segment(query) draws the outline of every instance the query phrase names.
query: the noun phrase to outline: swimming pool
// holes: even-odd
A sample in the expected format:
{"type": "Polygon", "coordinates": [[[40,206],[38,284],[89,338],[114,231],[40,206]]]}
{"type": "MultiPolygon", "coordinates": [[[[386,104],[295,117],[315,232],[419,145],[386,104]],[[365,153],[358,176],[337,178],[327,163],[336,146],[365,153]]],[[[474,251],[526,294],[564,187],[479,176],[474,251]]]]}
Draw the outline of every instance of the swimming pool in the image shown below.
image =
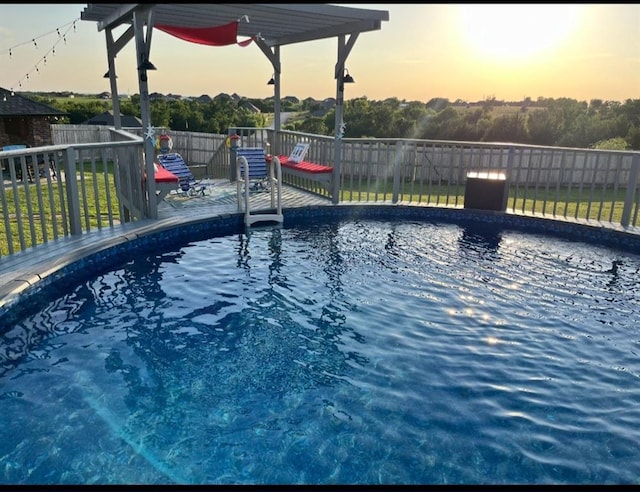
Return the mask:
{"type": "Polygon", "coordinates": [[[0,331],[0,410],[4,423],[0,431],[0,483],[199,484],[498,484],[637,483],[640,479],[640,359],[640,286],[640,254],[522,230],[500,224],[355,217],[192,239],[166,249],[142,250],[130,260],[76,282],[65,291],[30,303],[29,311],[0,331]]]}

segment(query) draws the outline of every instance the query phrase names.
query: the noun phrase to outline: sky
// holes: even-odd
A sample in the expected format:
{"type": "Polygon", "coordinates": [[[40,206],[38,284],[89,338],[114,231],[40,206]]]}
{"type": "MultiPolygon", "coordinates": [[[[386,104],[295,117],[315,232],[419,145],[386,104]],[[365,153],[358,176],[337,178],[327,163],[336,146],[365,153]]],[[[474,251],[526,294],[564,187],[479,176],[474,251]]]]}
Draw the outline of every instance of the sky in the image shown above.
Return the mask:
{"type": "MultiPolygon", "coordinates": [[[[345,99],[364,97],[372,101],[394,97],[401,100],[426,102],[437,97],[474,102],[493,98],[506,101],[545,98],[570,98],[585,102],[597,99],[622,102],[640,98],[640,4],[336,4],[389,12],[389,19],[380,30],[360,34],[345,64],[356,83],[345,86],[345,99]]],[[[81,94],[95,94],[110,90],[109,80],[102,77],[108,68],[105,36],[93,22],[79,20],[85,4],[24,4],[0,4],[0,87],[17,91],[42,92],[69,91],[81,94]]],[[[148,72],[149,92],[194,96],[236,93],[249,98],[266,98],[273,95],[273,87],[266,84],[274,70],[257,45],[217,47],[202,46],[177,39],[156,29],[152,35],[150,59],[158,70],[148,72]]],[[[322,99],[337,96],[333,73],[337,50],[336,37],[281,47],[281,96],[322,99]]],[[[119,93],[138,94],[134,44],[133,39],[115,58],[119,93]]]]}

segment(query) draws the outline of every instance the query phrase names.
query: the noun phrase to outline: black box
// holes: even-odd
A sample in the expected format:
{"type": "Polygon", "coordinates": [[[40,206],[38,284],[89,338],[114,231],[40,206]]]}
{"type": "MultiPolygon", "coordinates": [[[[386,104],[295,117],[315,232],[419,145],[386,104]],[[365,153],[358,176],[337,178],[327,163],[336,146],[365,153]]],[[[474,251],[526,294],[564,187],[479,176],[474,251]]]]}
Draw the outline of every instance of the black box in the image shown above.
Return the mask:
{"type": "Polygon", "coordinates": [[[506,177],[504,173],[494,172],[469,172],[466,177],[464,204],[464,208],[502,211],[506,211],[506,201],[505,197],[506,185],[506,177]]]}

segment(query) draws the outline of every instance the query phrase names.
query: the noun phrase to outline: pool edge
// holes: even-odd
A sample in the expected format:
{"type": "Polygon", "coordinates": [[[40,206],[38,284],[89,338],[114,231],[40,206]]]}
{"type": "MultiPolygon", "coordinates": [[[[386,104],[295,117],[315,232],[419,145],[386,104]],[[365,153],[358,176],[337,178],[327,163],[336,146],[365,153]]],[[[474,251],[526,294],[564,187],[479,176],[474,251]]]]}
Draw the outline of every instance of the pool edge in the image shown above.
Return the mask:
{"type": "MultiPolygon", "coordinates": [[[[205,216],[197,216],[190,219],[174,218],[126,224],[88,235],[64,238],[17,254],[0,262],[0,319],[7,319],[11,309],[25,298],[35,295],[42,289],[54,283],[64,283],[65,277],[76,277],[81,273],[85,275],[108,269],[110,265],[121,261],[121,255],[142,248],[151,248],[174,241],[184,241],[185,237],[208,234],[214,237],[245,231],[242,212],[205,216]]],[[[457,223],[489,223],[534,233],[544,233],[608,247],[619,248],[632,253],[640,254],[640,229],[616,227],[609,224],[576,220],[565,220],[506,212],[409,204],[351,203],[342,203],[328,206],[308,205],[283,209],[285,224],[292,222],[358,218],[391,220],[395,219],[438,220],[457,223]]]]}

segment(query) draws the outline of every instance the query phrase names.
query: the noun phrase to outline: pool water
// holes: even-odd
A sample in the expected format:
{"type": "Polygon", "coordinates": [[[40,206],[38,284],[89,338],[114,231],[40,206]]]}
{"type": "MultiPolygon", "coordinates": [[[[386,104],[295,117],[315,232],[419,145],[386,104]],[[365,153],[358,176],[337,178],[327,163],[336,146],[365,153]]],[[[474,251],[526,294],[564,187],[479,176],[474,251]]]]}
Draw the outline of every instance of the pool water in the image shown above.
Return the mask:
{"type": "Polygon", "coordinates": [[[483,225],[481,229],[449,223],[364,220],[350,220],[318,225],[255,229],[246,233],[189,242],[172,250],[142,255],[46,300],[26,317],[0,331],[0,484],[628,484],[640,482],[640,256],[569,240],[483,225]]]}

